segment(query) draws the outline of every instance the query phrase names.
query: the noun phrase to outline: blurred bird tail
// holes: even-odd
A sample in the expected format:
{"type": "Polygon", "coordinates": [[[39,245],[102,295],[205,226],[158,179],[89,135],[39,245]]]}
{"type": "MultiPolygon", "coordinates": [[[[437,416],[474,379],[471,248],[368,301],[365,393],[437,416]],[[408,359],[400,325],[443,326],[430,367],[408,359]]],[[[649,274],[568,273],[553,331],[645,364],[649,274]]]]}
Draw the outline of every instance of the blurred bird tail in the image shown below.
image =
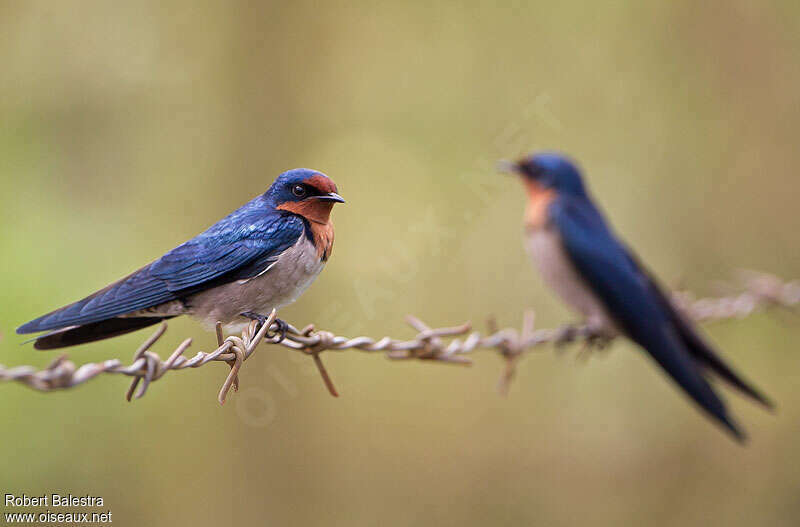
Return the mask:
{"type": "Polygon", "coordinates": [[[730,415],[724,403],[718,396],[702,374],[702,370],[684,347],[678,336],[670,331],[663,331],[661,338],[655,338],[645,343],[639,342],[683,390],[709,415],[713,418],[740,443],[744,443],[747,438],[744,432],[730,415]]]}
{"type": "Polygon", "coordinates": [[[56,349],[102,340],[131,332],[156,324],[172,317],[167,316],[163,317],[147,317],[113,318],[93,323],[56,330],[36,338],[34,342],[34,348],[41,350],[56,349]]]}
{"type": "Polygon", "coordinates": [[[700,365],[705,366],[707,370],[714,373],[718,377],[726,382],[741,393],[749,397],[770,411],[774,411],[775,407],[774,403],[768,398],[751,385],[745,381],[726,364],[712,349],[712,348],[695,334],[691,338],[686,340],[686,344],[688,345],[691,352],[700,365]]]}
{"type": "MultiPolygon", "coordinates": [[[[773,402],[740,376],[719,357],[711,346],[697,331],[692,324],[671,302],[658,282],[650,273],[646,273],[651,289],[669,315],[680,338],[696,362],[701,366],[718,377],[743,394],[764,406],[767,410],[774,410],[775,406],[773,402]]],[[[636,262],[641,269],[645,269],[640,262],[636,262]]]]}

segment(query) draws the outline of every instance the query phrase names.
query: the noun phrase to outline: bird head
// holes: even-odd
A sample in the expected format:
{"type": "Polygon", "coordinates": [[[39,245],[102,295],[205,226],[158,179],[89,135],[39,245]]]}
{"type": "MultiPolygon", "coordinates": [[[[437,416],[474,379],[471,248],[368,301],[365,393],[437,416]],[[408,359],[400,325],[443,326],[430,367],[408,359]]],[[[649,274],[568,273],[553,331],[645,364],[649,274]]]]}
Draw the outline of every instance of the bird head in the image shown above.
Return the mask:
{"type": "Polygon", "coordinates": [[[328,222],[331,211],[335,203],[345,203],[344,199],[338,194],[336,185],[330,178],[320,172],[309,169],[293,169],[282,174],[278,177],[267,192],[266,196],[272,203],[275,208],[299,215],[311,222],[324,224],[328,222]]]}
{"type": "Polygon", "coordinates": [[[516,162],[501,161],[499,167],[502,171],[516,174],[521,177],[531,192],[552,191],[559,193],[582,196],[586,193],[579,170],[574,162],[563,154],[550,152],[532,153],[516,162]]]}

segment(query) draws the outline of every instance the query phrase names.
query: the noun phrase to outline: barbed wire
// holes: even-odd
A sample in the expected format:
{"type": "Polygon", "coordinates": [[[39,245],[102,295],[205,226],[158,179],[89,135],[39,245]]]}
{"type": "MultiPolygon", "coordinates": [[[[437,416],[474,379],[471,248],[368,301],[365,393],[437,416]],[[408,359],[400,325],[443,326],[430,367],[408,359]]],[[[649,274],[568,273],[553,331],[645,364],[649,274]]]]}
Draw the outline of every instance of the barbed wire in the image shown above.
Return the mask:
{"type": "MultiPolygon", "coordinates": [[[[0,381],[14,381],[44,392],[75,387],[104,374],[118,374],[134,377],[126,395],[127,401],[144,396],[151,383],[162,378],[168,372],[200,367],[212,362],[226,362],[231,368],[218,394],[218,401],[223,405],[231,388],[237,391],[239,383],[238,375],[243,364],[253,355],[260,343],[276,344],[311,356],[329,392],[336,397],[338,393],[320,357],[321,352],[355,350],[374,353],[378,352],[393,360],[423,360],[468,366],[472,362],[468,355],[477,350],[486,350],[498,353],[505,361],[505,368],[498,385],[500,393],[506,393],[520,357],[547,344],[559,346],[581,341],[585,343],[582,352],[597,348],[604,348],[611,340],[585,326],[565,326],[553,329],[536,329],[534,311],[525,312],[520,330],[512,328],[498,329],[493,318],[488,321],[489,333],[485,335],[473,330],[471,324],[433,329],[414,316],[406,316],[406,321],[418,334],[407,340],[384,337],[379,339],[363,336],[350,338],[315,329],[313,324],[300,329],[290,325],[282,340],[274,310],[261,326],[254,320],[239,335],[224,337],[219,322],[216,327],[218,347],[210,353],[199,352],[191,358],[183,356],[192,344],[192,338],[185,339],[164,361],[151,349],[166,332],[167,324],[163,323],[134,353],[132,363],[125,366],[119,358],[76,366],[64,353],[43,369],[21,366],[10,368],[0,365],[0,381]]],[[[687,316],[697,322],[744,318],[757,311],[775,307],[793,309],[800,305],[800,280],[786,282],[773,275],[749,271],[740,273],[738,292],[715,298],[697,298],[690,293],[681,291],[672,294],[673,303],[687,316]]]]}

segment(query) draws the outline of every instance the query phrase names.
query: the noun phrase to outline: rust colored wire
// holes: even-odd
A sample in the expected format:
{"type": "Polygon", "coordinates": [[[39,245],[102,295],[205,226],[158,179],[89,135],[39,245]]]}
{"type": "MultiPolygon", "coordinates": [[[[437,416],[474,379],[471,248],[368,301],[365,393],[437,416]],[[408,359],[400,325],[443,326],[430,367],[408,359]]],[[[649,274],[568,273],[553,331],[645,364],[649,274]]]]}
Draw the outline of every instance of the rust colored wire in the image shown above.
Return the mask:
{"type": "MultiPolygon", "coordinates": [[[[363,336],[350,338],[315,329],[313,325],[298,329],[290,325],[284,339],[279,334],[274,310],[261,327],[254,321],[238,336],[223,337],[221,326],[217,324],[218,347],[210,353],[200,352],[188,359],[184,354],[192,344],[191,338],[185,340],[164,360],[151,349],[164,334],[168,326],[164,323],[135,351],[131,364],[125,365],[117,359],[77,366],[63,354],[42,370],[27,366],[8,368],[0,365],[0,381],[15,381],[40,391],[50,391],[75,387],[103,374],[120,374],[133,378],[126,395],[127,400],[143,397],[152,382],[161,379],[167,372],[200,367],[211,362],[226,362],[231,368],[218,394],[218,401],[223,405],[231,388],[238,391],[238,375],[244,362],[252,356],[261,343],[276,344],[311,356],[329,392],[334,396],[338,394],[320,356],[321,352],[353,350],[381,353],[393,360],[424,360],[463,365],[471,365],[470,353],[479,350],[489,350],[500,354],[507,363],[497,388],[503,393],[507,391],[519,359],[525,354],[549,344],[559,346],[576,342],[584,342],[586,350],[607,344],[607,340],[585,326],[566,326],[554,329],[535,329],[533,311],[525,312],[521,329],[498,329],[493,321],[489,321],[489,331],[486,335],[473,331],[470,324],[433,329],[415,317],[408,316],[406,321],[418,333],[407,341],[385,337],[379,339],[363,336]]],[[[740,291],[721,297],[699,299],[686,292],[674,293],[673,300],[682,312],[697,322],[744,318],[755,312],[771,308],[795,309],[800,303],[800,281],[784,281],[774,276],[755,272],[742,273],[740,291]]]]}

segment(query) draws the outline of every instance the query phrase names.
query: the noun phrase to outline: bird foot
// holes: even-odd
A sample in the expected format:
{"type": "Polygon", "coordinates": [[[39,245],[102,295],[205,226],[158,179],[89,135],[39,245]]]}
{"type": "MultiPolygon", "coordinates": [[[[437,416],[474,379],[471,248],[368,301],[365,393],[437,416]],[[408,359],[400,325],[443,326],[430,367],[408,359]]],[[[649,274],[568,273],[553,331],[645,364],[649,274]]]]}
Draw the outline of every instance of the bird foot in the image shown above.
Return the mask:
{"type": "Polygon", "coordinates": [[[281,319],[277,318],[273,321],[278,325],[277,331],[271,335],[267,334],[268,338],[273,338],[277,335],[279,335],[278,340],[274,342],[277,343],[282,342],[286,337],[287,333],[289,329],[289,324],[281,319]]]}
{"type": "Polygon", "coordinates": [[[568,324],[559,327],[555,332],[555,338],[553,342],[557,348],[562,348],[568,344],[574,343],[579,338],[580,332],[579,326],[568,324]]]}
{"type": "Polygon", "coordinates": [[[586,337],[585,343],[587,348],[593,350],[600,350],[598,351],[606,350],[609,346],[612,340],[612,338],[606,334],[600,333],[595,333],[586,337]]]}
{"type": "MultiPolygon", "coordinates": [[[[271,339],[278,335],[281,337],[274,343],[278,343],[284,340],[289,329],[289,324],[281,319],[275,318],[274,323],[278,325],[278,330],[270,335],[269,331],[266,335],[267,339],[271,339]]],[[[260,331],[263,326],[267,321],[268,317],[255,312],[242,312],[241,316],[249,319],[258,321],[256,332],[260,331]]]]}
{"type": "Polygon", "coordinates": [[[581,349],[576,357],[577,359],[585,362],[592,355],[599,352],[606,352],[609,348],[612,338],[606,334],[598,333],[594,333],[587,336],[586,337],[581,349]]]}

